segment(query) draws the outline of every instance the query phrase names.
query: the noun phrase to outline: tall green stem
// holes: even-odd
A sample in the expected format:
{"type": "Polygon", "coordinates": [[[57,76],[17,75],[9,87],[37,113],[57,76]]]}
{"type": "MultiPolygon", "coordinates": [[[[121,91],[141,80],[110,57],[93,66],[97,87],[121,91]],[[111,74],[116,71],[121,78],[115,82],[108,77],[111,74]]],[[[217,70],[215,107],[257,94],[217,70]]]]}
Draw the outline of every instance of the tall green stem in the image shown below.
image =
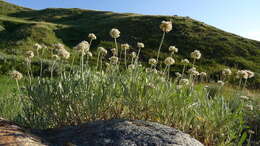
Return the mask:
{"type": "Polygon", "coordinates": [[[161,47],[162,49],[162,45],[165,37],[165,32],[163,32],[163,34],[160,44],[157,55],[157,61],[158,63],[161,47]]]}
{"type": "Polygon", "coordinates": [[[82,51],[81,56],[81,71],[82,79],[83,79],[84,65],[84,53],[82,51]]]}
{"type": "Polygon", "coordinates": [[[126,48],[124,51],[124,54],[125,52],[124,57],[125,67],[127,68],[126,55],[126,48]]]}
{"type": "Polygon", "coordinates": [[[98,55],[96,68],[98,69],[99,64],[100,52],[98,52],[98,55]]]}

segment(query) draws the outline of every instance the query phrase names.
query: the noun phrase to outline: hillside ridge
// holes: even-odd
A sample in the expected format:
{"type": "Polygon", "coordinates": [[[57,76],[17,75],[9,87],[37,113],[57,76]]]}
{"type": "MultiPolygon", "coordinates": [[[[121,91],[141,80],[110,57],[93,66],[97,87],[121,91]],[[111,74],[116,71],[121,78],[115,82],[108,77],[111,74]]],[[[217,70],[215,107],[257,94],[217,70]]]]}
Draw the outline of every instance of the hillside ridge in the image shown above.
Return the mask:
{"type": "MultiPolygon", "coordinates": [[[[11,12],[4,12],[3,5],[0,6],[0,39],[0,52],[7,54],[14,54],[21,55],[24,51],[32,49],[35,43],[41,43],[50,46],[57,42],[64,43],[67,47],[72,48],[78,43],[83,40],[87,40],[87,35],[93,32],[98,36],[98,40],[94,42],[94,47],[101,46],[108,48],[114,47],[113,40],[108,33],[111,28],[118,28],[121,32],[121,36],[118,41],[121,43],[129,43],[136,52],[136,42],[144,42],[146,47],[141,52],[141,59],[145,62],[150,58],[155,56],[158,45],[162,34],[158,26],[162,20],[169,20],[173,22],[173,31],[167,34],[162,49],[161,59],[165,58],[168,53],[168,46],[173,45],[180,49],[176,60],[188,57],[193,50],[197,49],[201,51],[204,57],[199,62],[202,66],[199,70],[207,70],[217,78],[217,74],[224,68],[228,67],[242,69],[249,69],[256,72],[256,81],[251,82],[260,82],[260,42],[242,37],[238,35],[221,30],[215,27],[188,17],[183,17],[175,15],[171,16],[151,15],[145,15],[130,13],[117,13],[106,11],[87,10],[75,8],[70,9],[58,8],[49,8],[41,10],[36,10],[25,8],[10,4],[11,12]]],[[[176,68],[177,72],[181,68],[177,62],[176,68]]],[[[4,2],[6,6],[9,3],[4,2]]]]}

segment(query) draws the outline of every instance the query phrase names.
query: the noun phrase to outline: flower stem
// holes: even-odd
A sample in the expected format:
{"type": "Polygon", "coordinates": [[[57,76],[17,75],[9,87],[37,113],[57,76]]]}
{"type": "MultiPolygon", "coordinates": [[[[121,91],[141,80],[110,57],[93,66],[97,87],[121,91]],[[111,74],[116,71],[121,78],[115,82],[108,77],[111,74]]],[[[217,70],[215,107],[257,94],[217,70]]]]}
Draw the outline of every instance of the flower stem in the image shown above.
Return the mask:
{"type": "Polygon", "coordinates": [[[124,52],[125,54],[124,55],[125,67],[127,68],[126,55],[126,48],[124,52]]]}
{"type": "Polygon", "coordinates": [[[163,34],[160,44],[157,55],[157,63],[159,58],[161,48],[165,37],[165,32],[163,32],[163,34]]]}

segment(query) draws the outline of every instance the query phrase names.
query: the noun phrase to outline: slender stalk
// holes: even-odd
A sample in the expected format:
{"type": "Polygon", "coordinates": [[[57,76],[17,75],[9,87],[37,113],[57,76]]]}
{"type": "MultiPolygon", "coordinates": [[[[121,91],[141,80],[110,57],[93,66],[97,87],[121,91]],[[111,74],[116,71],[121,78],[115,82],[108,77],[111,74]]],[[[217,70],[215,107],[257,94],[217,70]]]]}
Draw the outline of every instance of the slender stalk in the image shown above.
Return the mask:
{"type": "Polygon", "coordinates": [[[248,79],[245,79],[245,82],[243,86],[242,90],[243,92],[246,86],[247,82],[248,79]]]}
{"type": "Polygon", "coordinates": [[[84,65],[84,53],[82,51],[81,56],[81,69],[82,79],[83,79],[84,65]]]}
{"type": "Polygon", "coordinates": [[[20,93],[21,93],[19,85],[19,82],[16,78],[16,82],[17,88],[19,92],[20,93]]]}
{"type": "Polygon", "coordinates": [[[101,53],[100,62],[101,66],[100,64],[101,67],[101,72],[102,70],[102,59],[103,55],[101,53]]]}
{"type": "Polygon", "coordinates": [[[124,57],[125,67],[127,68],[126,55],[126,48],[124,51],[125,55],[124,53],[125,56],[124,57]]]}
{"type": "Polygon", "coordinates": [[[137,65],[139,57],[141,49],[142,48],[139,48],[135,62],[137,65]]]}
{"type": "Polygon", "coordinates": [[[182,72],[182,77],[183,77],[185,69],[186,69],[186,65],[184,65],[182,72]]]}
{"type": "Polygon", "coordinates": [[[193,59],[192,67],[194,67],[196,59],[193,59]]]}
{"type": "Polygon", "coordinates": [[[242,78],[240,78],[239,83],[239,90],[241,88],[242,78]]]}
{"type": "Polygon", "coordinates": [[[157,55],[157,63],[159,58],[161,48],[165,37],[165,32],[163,32],[163,34],[160,44],[157,55]]]}
{"type": "Polygon", "coordinates": [[[100,52],[98,52],[98,55],[96,68],[98,69],[99,64],[100,52]]]}
{"type": "Polygon", "coordinates": [[[54,68],[56,61],[57,60],[55,60],[51,68],[51,81],[53,78],[53,74],[54,68]]]}
{"type": "Polygon", "coordinates": [[[89,48],[91,47],[93,39],[90,39],[89,48]]]}

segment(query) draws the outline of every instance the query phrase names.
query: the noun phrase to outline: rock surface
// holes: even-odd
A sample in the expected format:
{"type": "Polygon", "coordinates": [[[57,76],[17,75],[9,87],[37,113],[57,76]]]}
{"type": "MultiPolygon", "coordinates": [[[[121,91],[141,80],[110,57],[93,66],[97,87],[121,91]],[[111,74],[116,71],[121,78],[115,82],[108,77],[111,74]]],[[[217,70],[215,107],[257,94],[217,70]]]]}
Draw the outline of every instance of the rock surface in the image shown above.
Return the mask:
{"type": "Polygon", "coordinates": [[[11,146],[46,146],[42,140],[38,137],[31,134],[27,131],[16,124],[6,120],[0,118],[0,146],[6,146],[4,145],[11,146]]]}
{"type": "MultiPolygon", "coordinates": [[[[13,125],[15,128],[11,134],[11,138],[11,142],[21,142],[16,140],[18,136],[18,139],[33,142],[31,145],[41,145],[60,146],[58,145],[77,146],[129,146],[127,145],[134,146],[202,146],[202,144],[187,134],[173,128],[169,127],[156,123],[143,121],[115,120],[109,120],[107,121],[98,121],[84,124],[77,126],[73,126],[64,128],[56,129],[51,129],[42,131],[38,130],[30,130],[33,134],[38,136],[33,136],[27,132],[26,132],[17,126],[13,125]],[[16,129],[19,135],[15,137],[16,129]],[[45,142],[45,145],[43,141],[47,141],[48,144],[45,142]]],[[[0,123],[0,133],[2,133],[2,128],[0,123]]],[[[3,138],[3,145],[5,141],[3,138]]],[[[1,137],[0,139],[1,143],[2,141],[1,137]]],[[[31,143],[25,143],[28,145],[31,143]]]]}

